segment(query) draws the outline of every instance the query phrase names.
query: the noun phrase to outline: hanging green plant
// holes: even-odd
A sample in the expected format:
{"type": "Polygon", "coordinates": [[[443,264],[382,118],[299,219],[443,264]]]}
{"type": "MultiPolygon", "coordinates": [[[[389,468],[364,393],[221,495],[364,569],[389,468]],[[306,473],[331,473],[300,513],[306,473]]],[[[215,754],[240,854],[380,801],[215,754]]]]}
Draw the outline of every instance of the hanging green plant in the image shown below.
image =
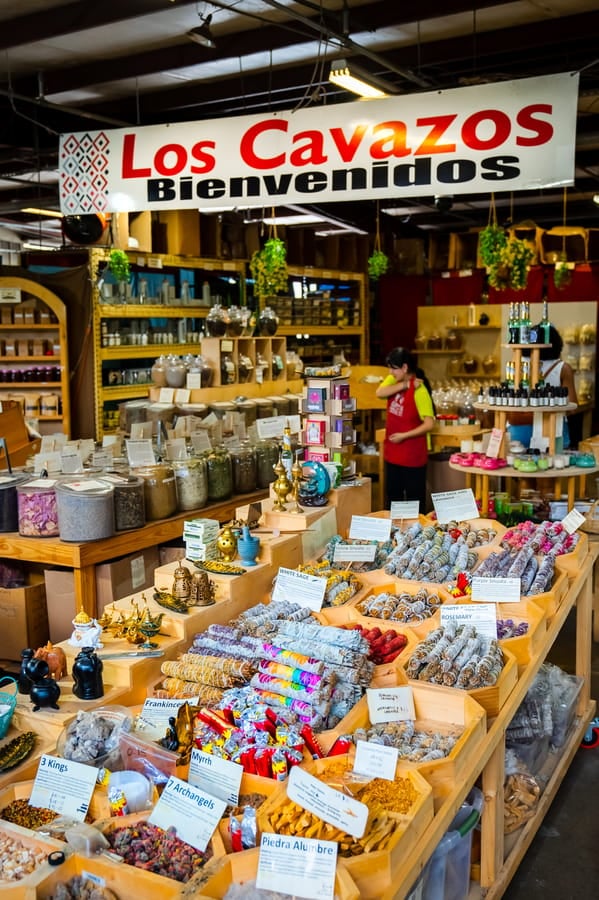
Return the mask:
{"type": "Polygon", "coordinates": [[[128,282],[130,278],[130,263],[127,254],[123,251],[118,249],[114,249],[110,251],[108,263],[108,269],[114,277],[117,282],[128,282]]]}
{"type": "Polygon", "coordinates": [[[378,280],[379,277],[387,272],[389,265],[389,258],[384,252],[376,248],[368,259],[368,273],[370,278],[374,281],[378,280]]]}
{"type": "Polygon", "coordinates": [[[501,290],[508,288],[515,290],[522,290],[527,286],[528,270],[534,254],[532,249],[528,243],[516,238],[506,239],[505,244],[500,250],[495,261],[488,268],[488,283],[496,289],[501,290]]]}
{"type": "Polygon", "coordinates": [[[484,266],[489,268],[499,263],[502,250],[504,249],[508,239],[507,235],[504,229],[496,224],[490,224],[479,233],[478,252],[481,260],[484,266]]]}
{"type": "Polygon", "coordinates": [[[284,242],[276,237],[271,237],[266,242],[263,248],[252,255],[249,265],[251,274],[254,279],[254,291],[257,296],[266,297],[274,295],[282,291],[286,291],[288,287],[288,272],[286,258],[286,247],[284,242]]]}
{"type": "Polygon", "coordinates": [[[560,290],[566,287],[572,281],[572,272],[568,265],[567,256],[565,252],[561,252],[555,264],[553,276],[553,279],[555,287],[560,290]]]}

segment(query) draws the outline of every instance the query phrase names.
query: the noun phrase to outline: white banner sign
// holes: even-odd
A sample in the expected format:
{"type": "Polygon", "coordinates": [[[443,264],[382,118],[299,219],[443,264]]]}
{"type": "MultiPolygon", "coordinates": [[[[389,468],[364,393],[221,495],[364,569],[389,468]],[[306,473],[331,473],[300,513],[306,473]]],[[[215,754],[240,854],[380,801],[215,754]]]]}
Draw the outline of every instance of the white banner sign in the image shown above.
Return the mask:
{"type": "Polygon", "coordinates": [[[327,106],[325,117],[318,107],[248,116],[64,134],[59,141],[61,211],[68,215],[95,212],[255,206],[413,196],[538,189],[573,184],[578,82],[577,73],[560,74],[392,97],[366,103],[359,101],[327,106]]]}

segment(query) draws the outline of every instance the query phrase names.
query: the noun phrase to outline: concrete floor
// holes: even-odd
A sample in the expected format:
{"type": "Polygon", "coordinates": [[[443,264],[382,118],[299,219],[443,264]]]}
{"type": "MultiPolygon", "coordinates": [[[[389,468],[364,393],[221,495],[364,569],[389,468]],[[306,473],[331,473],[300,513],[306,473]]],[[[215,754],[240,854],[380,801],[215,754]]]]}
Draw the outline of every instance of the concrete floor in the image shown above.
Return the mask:
{"type": "MultiPolygon", "coordinates": [[[[504,896],[504,900],[585,900],[599,896],[599,748],[593,749],[579,749],[544,821],[504,896]]],[[[568,621],[550,657],[550,661],[569,671],[573,671],[574,619],[568,621]]],[[[591,696],[599,701],[599,644],[592,644],[592,673],[591,696]]]]}

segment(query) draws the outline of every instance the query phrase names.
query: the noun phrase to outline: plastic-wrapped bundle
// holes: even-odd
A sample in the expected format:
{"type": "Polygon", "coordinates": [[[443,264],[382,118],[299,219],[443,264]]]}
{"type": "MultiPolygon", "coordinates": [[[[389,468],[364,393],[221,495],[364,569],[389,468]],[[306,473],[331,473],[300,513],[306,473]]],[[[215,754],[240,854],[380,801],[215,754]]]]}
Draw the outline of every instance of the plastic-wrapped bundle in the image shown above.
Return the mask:
{"type": "Polygon", "coordinates": [[[246,661],[235,660],[230,658],[221,658],[209,656],[198,656],[194,654],[183,654],[178,661],[164,661],[161,666],[162,674],[179,678],[186,681],[195,681],[199,683],[224,688],[238,685],[249,682],[254,671],[254,665],[246,661]]]}
{"type": "Polygon", "coordinates": [[[521,595],[527,595],[538,571],[539,566],[536,557],[533,555],[529,560],[526,568],[521,577],[521,595]]]}
{"type": "Polygon", "coordinates": [[[325,665],[323,660],[310,657],[304,654],[295,652],[269,643],[261,643],[257,654],[265,659],[272,660],[300,668],[305,671],[320,674],[324,671],[325,665]]]}
{"type": "Polygon", "coordinates": [[[555,569],[555,554],[549,553],[543,558],[532,583],[529,588],[528,592],[528,596],[544,593],[550,589],[553,580],[555,569]]]}
{"type": "Polygon", "coordinates": [[[292,638],[303,639],[350,649],[360,653],[366,653],[368,649],[368,643],[358,630],[346,629],[335,626],[322,626],[312,620],[308,623],[292,623],[282,622],[279,627],[278,634],[287,636],[292,638]]]}

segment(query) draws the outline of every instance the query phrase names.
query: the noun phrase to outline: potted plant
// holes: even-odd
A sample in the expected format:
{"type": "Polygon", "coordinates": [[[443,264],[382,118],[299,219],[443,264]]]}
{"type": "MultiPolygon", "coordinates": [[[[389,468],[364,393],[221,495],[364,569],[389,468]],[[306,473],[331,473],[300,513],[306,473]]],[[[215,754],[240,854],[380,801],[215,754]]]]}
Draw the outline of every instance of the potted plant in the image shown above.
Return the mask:
{"type": "Polygon", "coordinates": [[[107,267],[115,279],[118,285],[119,297],[123,303],[127,298],[127,287],[129,283],[131,274],[129,258],[125,252],[119,249],[112,249],[110,252],[107,267]]]}
{"type": "Polygon", "coordinates": [[[379,208],[377,200],[376,221],[376,232],[373,251],[367,261],[369,278],[373,281],[377,281],[379,277],[387,272],[389,265],[389,257],[381,250],[379,208]]]}
{"type": "Polygon", "coordinates": [[[571,282],[572,276],[571,270],[569,266],[566,253],[563,250],[559,255],[554,265],[553,279],[555,287],[559,290],[563,289],[567,285],[571,282]]]}

